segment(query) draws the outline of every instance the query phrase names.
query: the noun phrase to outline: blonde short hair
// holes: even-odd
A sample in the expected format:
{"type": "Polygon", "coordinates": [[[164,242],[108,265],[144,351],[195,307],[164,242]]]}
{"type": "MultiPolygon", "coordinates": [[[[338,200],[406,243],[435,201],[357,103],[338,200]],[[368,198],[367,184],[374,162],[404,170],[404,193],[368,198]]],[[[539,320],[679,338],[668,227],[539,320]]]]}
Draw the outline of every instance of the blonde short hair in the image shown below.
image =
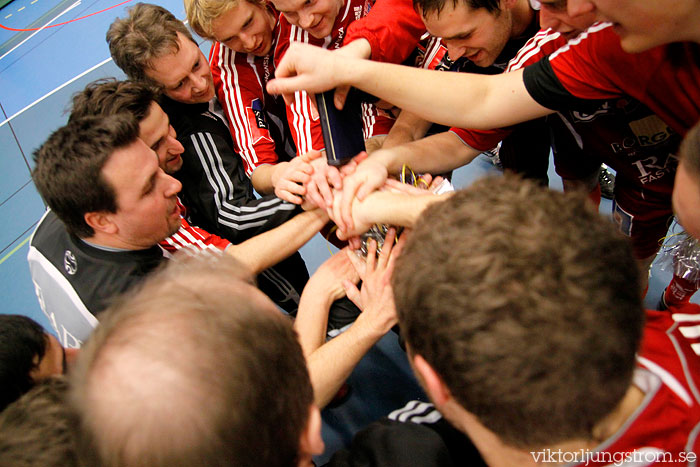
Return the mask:
{"type": "Polygon", "coordinates": [[[197,34],[206,39],[216,40],[213,36],[212,25],[213,21],[225,13],[238,6],[241,1],[250,1],[250,3],[264,5],[264,0],[184,0],[187,19],[191,27],[197,34]]]}

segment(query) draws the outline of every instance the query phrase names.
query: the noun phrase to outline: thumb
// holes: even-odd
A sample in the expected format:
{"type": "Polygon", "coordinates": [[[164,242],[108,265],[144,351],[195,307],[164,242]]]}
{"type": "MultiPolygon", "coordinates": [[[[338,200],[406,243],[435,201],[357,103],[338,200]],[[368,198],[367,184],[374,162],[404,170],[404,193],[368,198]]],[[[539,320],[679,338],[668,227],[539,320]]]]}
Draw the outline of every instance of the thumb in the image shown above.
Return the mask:
{"type": "Polygon", "coordinates": [[[271,94],[277,95],[281,94],[285,96],[285,100],[287,99],[287,95],[291,95],[293,100],[294,92],[304,89],[305,85],[304,82],[305,80],[303,76],[292,76],[288,77],[278,77],[271,80],[267,83],[266,89],[271,94]]]}
{"type": "Polygon", "coordinates": [[[350,90],[350,86],[341,86],[336,89],[334,95],[334,103],[337,109],[341,110],[344,107],[347,96],[350,90]]]}

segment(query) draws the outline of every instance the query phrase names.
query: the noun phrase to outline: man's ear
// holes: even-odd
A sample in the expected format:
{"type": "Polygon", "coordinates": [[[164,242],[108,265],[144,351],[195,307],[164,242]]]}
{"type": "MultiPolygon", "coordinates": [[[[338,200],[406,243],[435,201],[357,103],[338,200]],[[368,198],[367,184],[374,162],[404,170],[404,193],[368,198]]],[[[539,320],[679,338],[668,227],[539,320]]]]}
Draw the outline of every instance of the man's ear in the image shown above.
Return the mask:
{"type": "Polygon", "coordinates": [[[96,232],[111,234],[118,232],[118,227],[112,218],[112,213],[101,211],[89,212],[84,214],[84,221],[96,232]]]}
{"type": "Polygon", "coordinates": [[[428,395],[438,408],[442,406],[452,398],[450,391],[432,366],[420,355],[414,353],[413,358],[413,367],[418,374],[419,378],[424,383],[424,388],[428,394],[428,395]]]}
{"type": "Polygon", "coordinates": [[[322,439],[321,432],[322,422],[319,407],[314,403],[312,403],[309,409],[309,415],[306,427],[304,429],[301,434],[299,449],[300,458],[310,458],[315,455],[322,454],[324,450],[324,443],[322,439]]]}

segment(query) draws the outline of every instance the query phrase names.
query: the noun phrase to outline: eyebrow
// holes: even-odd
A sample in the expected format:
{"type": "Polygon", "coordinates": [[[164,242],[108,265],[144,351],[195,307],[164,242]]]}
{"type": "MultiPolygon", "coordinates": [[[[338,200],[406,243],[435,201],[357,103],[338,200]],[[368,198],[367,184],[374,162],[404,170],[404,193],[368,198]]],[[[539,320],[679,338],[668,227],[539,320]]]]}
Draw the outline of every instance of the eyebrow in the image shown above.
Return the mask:
{"type": "Polygon", "coordinates": [[[278,12],[284,14],[296,14],[296,10],[300,9],[304,4],[305,2],[305,0],[301,0],[300,2],[297,2],[296,8],[292,8],[291,10],[285,10],[277,9],[278,12]]]}
{"type": "Polygon", "coordinates": [[[251,23],[253,19],[253,12],[251,11],[248,16],[246,20],[243,23],[241,27],[243,28],[244,27],[251,23]]]}
{"type": "MultiPolygon", "coordinates": [[[[244,21],[239,29],[238,33],[244,28],[252,22],[253,18],[253,12],[251,11],[245,21],[244,21]]],[[[224,43],[229,41],[233,39],[234,37],[238,35],[238,34],[232,34],[232,35],[225,38],[219,41],[220,42],[224,43]]]]}
{"type": "Polygon", "coordinates": [[[166,85],[166,88],[169,89],[173,89],[177,87],[182,82],[187,79],[187,75],[184,76],[176,81],[175,83],[170,85],[166,85]]]}
{"type": "MultiPolygon", "coordinates": [[[[182,82],[188,78],[189,74],[190,73],[187,73],[172,84],[165,84],[166,89],[172,89],[176,87],[182,82]]],[[[192,66],[190,69],[190,71],[194,69],[196,66],[200,58],[198,54],[195,57],[195,61],[194,61],[192,66]]]]}
{"type": "Polygon", "coordinates": [[[161,138],[157,140],[154,144],[150,146],[150,149],[155,151],[161,144],[165,139],[165,137],[161,137],[161,138]]]}
{"type": "Polygon", "coordinates": [[[464,32],[455,34],[451,36],[447,37],[441,37],[442,40],[449,40],[462,39],[472,35],[474,33],[475,29],[471,29],[471,30],[464,32]]]}
{"type": "Polygon", "coordinates": [[[143,197],[147,195],[155,185],[156,178],[157,174],[157,170],[155,170],[148,179],[147,183],[144,185],[141,191],[141,197],[143,197]]]}

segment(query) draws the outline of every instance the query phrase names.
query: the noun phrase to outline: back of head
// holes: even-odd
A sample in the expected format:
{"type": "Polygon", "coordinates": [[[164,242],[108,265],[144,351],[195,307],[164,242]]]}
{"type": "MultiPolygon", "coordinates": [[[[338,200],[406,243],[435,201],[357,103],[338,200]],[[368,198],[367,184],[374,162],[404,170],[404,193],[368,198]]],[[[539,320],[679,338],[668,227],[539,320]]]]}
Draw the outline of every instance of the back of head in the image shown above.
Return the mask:
{"type": "Polygon", "coordinates": [[[113,189],[103,178],[101,170],[113,152],[129,145],[137,140],[139,127],[133,116],[121,114],[107,117],[87,117],[73,120],[50,135],[46,142],[34,153],[36,165],[32,175],[34,183],[45,202],[57,215],[71,232],[80,237],[87,238],[94,235],[94,230],[85,222],[84,215],[89,212],[117,212],[116,196],[113,189]]]}
{"type": "Polygon", "coordinates": [[[271,302],[247,281],[241,279],[241,265],[226,255],[215,258],[207,256],[171,261],[167,268],[149,278],[141,289],[127,296],[106,312],[106,317],[81,352],[73,375],[74,391],[71,400],[79,418],[79,450],[82,462],[96,466],[141,465],[145,466],[238,465],[286,466],[295,464],[301,434],[308,418],[313,395],[304,359],[290,321],[279,313],[271,302]]]}
{"type": "Polygon", "coordinates": [[[65,399],[68,389],[68,384],[64,377],[53,377],[43,381],[0,413],[0,467],[71,467],[77,465],[75,450],[75,429],[65,399]]]}
{"type": "Polygon", "coordinates": [[[106,37],[113,60],[131,80],[144,81],[157,85],[146,75],[145,71],[155,59],[179,50],[177,33],[184,35],[188,39],[194,41],[186,26],[166,9],[158,5],[142,3],[138,3],[129,9],[127,17],[116,19],[109,28],[106,37]]]}
{"type": "Polygon", "coordinates": [[[73,95],[72,102],[72,108],[69,120],[71,122],[84,117],[97,116],[108,116],[123,113],[129,113],[139,122],[147,116],[152,102],[156,100],[157,96],[153,88],[142,82],[128,81],[119,81],[114,78],[106,78],[91,82],[81,91],[73,95]]]}
{"type": "MultiPolygon", "coordinates": [[[[462,2],[471,9],[475,10],[483,8],[488,12],[491,13],[499,14],[501,10],[500,6],[501,2],[498,0],[451,0],[454,7],[456,7],[462,2]]],[[[421,15],[426,16],[435,13],[438,17],[448,0],[413,0],[413,6],[418,10],[421,15]]]]}
{"type": "Polygon", "coordinates": [[[0,314],[0,411],[29,390],[35,384],[30,373],[37,368],[47,349],[47,337],[41,325],[27,316],[0,314]]]}
{"type": "Polygon", "coordinates": [[[627,240],[617,234],[611,222],[601,217],[582,196],[550,191],[531,182],[509,177],[482,180],[425,212],[399,258],[392,282],[402,330],[411,351],[422,356],[439,374],[457,402],[505,442],[518,447],[536,447],[576,438],[589,438],[594,425],[617,406],[630,384],[644,319],[636,266],[627,240]]]}

